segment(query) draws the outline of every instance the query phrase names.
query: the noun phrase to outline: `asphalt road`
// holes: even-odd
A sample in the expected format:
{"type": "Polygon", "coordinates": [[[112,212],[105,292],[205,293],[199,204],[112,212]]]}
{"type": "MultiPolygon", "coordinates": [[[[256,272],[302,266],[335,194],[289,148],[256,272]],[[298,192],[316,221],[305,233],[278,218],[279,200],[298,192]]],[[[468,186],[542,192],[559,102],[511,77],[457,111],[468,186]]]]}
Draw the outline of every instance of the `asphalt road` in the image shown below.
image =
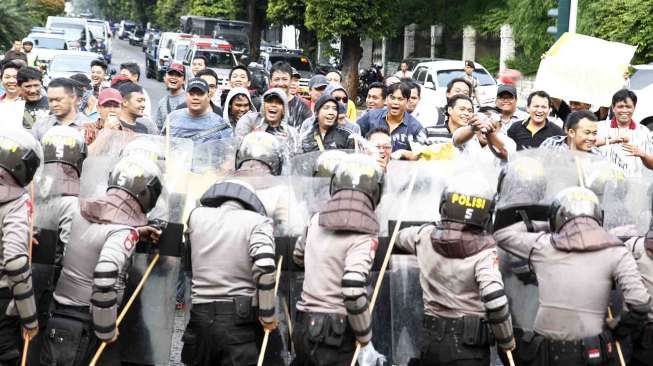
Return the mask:
{"type": "Polygon", "coordinates": [[[152,105],[152,111],[154,111],[159,101],[166,93],[163,83],[159,82],[154,79],[147,79],[145,76],[145,54],[142,50],[141,46],[130,46],[127,41],[120,40],[116,38],[113,39],[112,48],[112,63],[110,67],[114,67],[118,72],[120,64],[126,62],[137,62],[141,69],[141,77],[139,82],[142,87],[145,88],[150,97],[152,105]]]}

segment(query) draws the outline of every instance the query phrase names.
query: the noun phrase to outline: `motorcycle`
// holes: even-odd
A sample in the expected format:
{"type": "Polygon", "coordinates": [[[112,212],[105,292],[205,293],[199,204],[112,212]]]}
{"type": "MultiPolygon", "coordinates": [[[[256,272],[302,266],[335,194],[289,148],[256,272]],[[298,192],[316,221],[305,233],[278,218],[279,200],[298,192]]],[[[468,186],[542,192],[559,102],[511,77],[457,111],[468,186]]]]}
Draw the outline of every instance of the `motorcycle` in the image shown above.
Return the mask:
{"type": "Polygon", "coordinates": [[[383,82],[382,65],[377,64],[373,64],[367,69],[363,69],[359,71],[359,80],[356,101],[355,101],[358,106],[364,106],[369,88],[370,85],[375,82],[383,82]]]}

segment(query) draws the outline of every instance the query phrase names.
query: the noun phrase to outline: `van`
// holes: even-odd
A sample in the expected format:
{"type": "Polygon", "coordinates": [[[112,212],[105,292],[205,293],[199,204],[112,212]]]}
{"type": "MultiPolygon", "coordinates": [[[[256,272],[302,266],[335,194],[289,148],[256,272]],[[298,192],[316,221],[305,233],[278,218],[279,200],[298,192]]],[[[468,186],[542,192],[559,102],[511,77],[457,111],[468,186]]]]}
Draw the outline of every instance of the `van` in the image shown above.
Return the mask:
{"type": "Polygon", "coordinates": [[[69,50],[90,50],[90,43],[93,38],[87,24],[87,19],[81,18],[68,17],[48,16],[46,24],[46,28],[63,30],[69,50]]]}

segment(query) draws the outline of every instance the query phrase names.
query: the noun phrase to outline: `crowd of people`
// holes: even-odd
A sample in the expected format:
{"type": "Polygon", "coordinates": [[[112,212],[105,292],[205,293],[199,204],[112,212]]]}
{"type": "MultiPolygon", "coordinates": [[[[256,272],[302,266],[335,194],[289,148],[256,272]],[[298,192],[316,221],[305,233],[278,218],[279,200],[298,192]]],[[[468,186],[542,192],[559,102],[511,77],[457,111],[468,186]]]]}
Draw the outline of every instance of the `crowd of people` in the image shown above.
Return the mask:
{"type": "MultiPolygon", "coordinates": [[[[446,91],[446,106],[429,115],[420,105],[421,88],[405,67],[384,82],[371,84],[360,116],[337,71],[310,78],[308,99],[298,94],[299,74],[285,61],[271,65],[269,89],[260,95],[250,89],[251,75],[246,66],[234,66],[228,77],[229,88],[218,90],[218,76],[200,56],[193,61],[190,76],[183,65],[172,62],[165,74],[166,96],[154,101],[139,83],[141,71],[137,63],[122,63],[118,74],[110,79],[105,61],[92,61],[90,78],[83,74],[50,80],[45,89],[41,72],[28,64],[29,57],[16,50],[2,62],[0,104],[20,103],[19,124],[0,130],[0,219],[3,225],[0,260],[0,364],[16,364],[21,354],[21,328],[27,341],[44,332],[39,360],[44,365],[86,365],[100,342],[113,343],[118,339],[117,310],[122,304],[122,281],[139,240],[159,240],[162,230],[152,224],[156,202],[166,194],[162,148],[126,148],[112,169],[104,196],[79,199],[83,160],[108,132],[120,131],[129,137],[125,144],[147,141],[147,136],[185,139],[197,148],[221,141],[236,141],[235,170],[204,192],[187,219],[185,244],[191,270],[190,319],[183,338],[182,362],[189,365],[256,365],[264,333],[277,330],[275,238],[281,208],[268,187],[255,187],[247,178],[281,176],[292,159],[306,153],[321,153],[311,174],[329,179],[328,199],[313,211],[293,249],[293,261],[306,270],[292,336],[295,355],[293,365],[349,365],[358,343],[362,348],[359,364],[372,366],[382,358],[374,351],[369,284],[381,226],[377,211],[391,162],[437,159],[445,156],[501,171],[499,188],[491,187],[486,177],[472,173],[448,178],[440,197],[432,197],[440,221],[401,229],[392,239],[400,252],[417,256],[423,299],[423,337],[419,365],[489,365],[491,346],[498,345],[505,365],[513,351],[518,365],[616,365],[622,355],[621,344],[630,339],[629,365],[648,365],[653,357],[653,309],[651,304],[653,256],[650,235],[630,235],[626,244],[603,227],[602,193],[583,187],[569,187],[556,194],[546,218],[529,218],[523,206],[540,204],[540,200],[523,201],[508,226],[492,227],[497,197],[508,182],[518,185],[523,174],[543,178],[537,161],[525,159],[519,151],[539,149],[544,154],[572,154],[606,160],[626,178],[644,178],[653,167],[653,143],[649,129],[633,121],[638,95],[627,89],[615,91],[610,107],[593,112],[587,103],[554,99],[544,91],[532,91],[526,101],[526,113],[518,109],[518,93],[513,85],[499,85],[495,105],[477,105],[472,62],[466,62],[466,75],[449,81],[446,91]],[[51,302],[45,310],[36,302],[29,261],[32,238],[29,185],[43,163],[43,174],[53,173],[63,191],[50,199],[59,235],[51,302]],[[513,323],[511,296],[502,279],[524,266],[536,275],[540,304],[531,330],[513,323]],[[605,321],[613,283],[617,283],[625,305],[620,319],[605,321]],[[507,270],[500,261],[501,252],[513,259],[507,270]]],[[[187,301],[180,290],[176,302],[187,301]]]]}

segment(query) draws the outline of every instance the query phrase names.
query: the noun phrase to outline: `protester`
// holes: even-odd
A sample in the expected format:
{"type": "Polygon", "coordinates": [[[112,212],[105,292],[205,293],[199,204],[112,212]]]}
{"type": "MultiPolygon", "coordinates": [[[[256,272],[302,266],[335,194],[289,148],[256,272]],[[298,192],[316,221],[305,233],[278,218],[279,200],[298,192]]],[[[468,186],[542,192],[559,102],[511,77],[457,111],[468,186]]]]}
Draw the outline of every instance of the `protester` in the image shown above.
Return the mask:
{"type": "Polygon", "coordinates": [[[407,62],[405,60],[401,62],[399,70],[396,72],[394,76],[398,77],[400,79],[408,79],[412,78],[413,73],[409,70],[409,66],[407,62]]]}
{"type": "MultiPolygon", "coordinates": [[[[456,95],[460,94],[465,95],[472,98],[472,85],[464,78],[461,77],[452,79],[447,85],[445,96],[447,101],[456,95]]],[[[438,108],[438,118],[434,128],[438,129],[443,127],[446,123],[447,118],[446,111],[447,105],[442,108],[438,108]]]]}
{"type": "Polygon", "coordinates": [[[290,126],[299,128],[302,122],[313,115],[308,106],[300,99],[290,94],[289,89],[293,72],[291,67],[288,63],[281,61],[273,63],[270,73],[270,88],[279,88],[286,92],[288,108],[284,110],[287,115],[287,121],[290,126]]]}
{"type": "Polygon", "coordinates": [[[92,122],[96,121],[99,116],[96,108],[97,106],[97,98],[93,94],[92,86],[91,85],[91,81],[85,74],[79,73],[80,74],[75,74],[70,77],[71,79],[76,81],[79,83],[78,88],[78,96],[79,100],[78,109],[82,113],[92,122]]]}
{"type": "Polygon", "coordinates": [[[185,101],[184,83],[185,79],[185,69],[182,64],[174,62],[168,68],[164,77],[164,81],[168,94],[161,99],[155,111],[155,116],[154,121],[158,130],[162,130],[166,117],[180,105],[185,101]]]}
{"type": "Polygon", "coordinates": [[[381,128],[376,128],[369,131],[367,137],[368,140],[377,150],[372,152],[372,156],[376,159],[377,163],[381,169],[385,172],[387,171],[387,166],[391,158],[392,148],[392,143],[391,139],[390,134],[387,129],[381,128]]]}
{"type": "MultiPolygon", "coordinates": [[[[207,68],[198,72],[196,77],[200,78],[206,81],[209,87],[210,106],[213,112],[221,117],[223,114],[223,109],[214,102],[215,96],[218,89],[218,77],[215,71],[207,68]]],[[[184,101],[176,107],[177,110],[187,108],[187,103],[188,102],[184,101]]]]}
{"type": "Polygon", "coordinates": [[[234,131],[238,121],[246,114],[250,112],[256,112],[249,92],[247,89],[240,87],[233,87],[229,92],[225,101],[225,108],[222,116],[224,120],[228,122],[234,131]]]}
{"type": "Polygon", "coordinates": [[[21,40],[16,40],[13,42],[13,46],[11,50],[5,53],[4,57],[4,61],[19,60],[21,60],[26,63],[28,62],[27,57],[23,50],[21,40]]]}
{"type": "Polygon", "coordinates": [[[612,162],[624,170],[627,176],[641,176],[644,172],[644,168],[653,169],[653,141],[648,128],[633,121],[632,117],[638,101],[637,96],[632,90],[622,89],[614,94],[612,100],[612,110],[614,117],[610,120],[598,122],[598,140],[596,145],[600,147],[601,152],[612,162]]]}
{"type": "Polygon", "coordinates": [[[515,141],[517,145],[517,150],[522,150],[526,148],[534,148],[538,147],[548,138],[554,136],[561,136],[565,135],[562,129],[551,122],[547,121],[551,108],[551,101],[549,95],[543,91],[534,91],[529,96],[527,101],[529,117],[522,122],[513,124],[508,130],[507,135],[515,141]]]}
{"type": "Polygon", "coordinates": [[[194,57],[191,64],[191,69],[192,77],[197,77],[197,73],[207,68],[208,64],[206,57],[198,54],[194,56],[194,57]]]}
{"type": "Polygon", "coordinates": [[[385,105],[385,100],[387,96],[386,93],[386,87],[380,82],[375,82],[370,84],[368,89],[368,93],[366,98],[366,102],[367,111],[375,109],[382,109],[385,105]]]}
{"type": "Polygon", "coordinates": [[[315,105],[318,99],[323,95],[324,91],[329,84],[328,81],[324,75],[316,74],[310,79],[308,84],[310,100],[310,109],[314,111],[315,109],[315,105]]]}
{"type": "Polygon", "coordinates": [[[210,89],[208,83],[202,78],[194,78],[188,81],[188,89],[186,95],[186,100],[187,108],[176,110],[169,115],[166,126],[170,125],[170,135],[175,137],[188,138],[197,143],[202,143],[220,140],[226,138],[233,137],[233,131],[227,122],[223,120],[221,116],[212,111],[210,97],[210,89]]]}
{"type": "MultiPolygon", "coordinates": [[[[128,62],[120,65],[120,75],[125,76],[134,83],[138,84],[140,79],[141,74],[140,67],[137,63],[132,62],[128,62]]],[[[145,98],[145,109],[143,113],[144,117],[150,118],[151,114],[151,103],[149,95],[145,89],[143,89],[143,94],[145,98]]],[[[116,88],[117,87],[112,84],[112,87],[116,88]]]]}
{"type": "Polygon", "coordinates": [[[292,72],[288,90],[290,95],[294,98],[294,97],[298,97],[300,100],[306,104],[306,102],[302,96],[298,95],[299,91],[299,83],[301,78],[301,74],[293,68],[292,67],[292,72]]]}
{"type": "Polygon", "coordinates": [[[301,142],[301,147],[303,152],[322,151],[332,149],[354,149],[354,140],[349,138],[351,131],[339,125],[338,120],[339,111],[338,110],[339,101],[331,95],[326,94],[319,98],[315,106],[315,120],[310,128],[300,136],[301,142]]]}
{"type": "Polygon", "coordinates": [[[105,88],[110,87],[110,83],[106,80],[108,67],[107,63],[102,60],[98,59],[91,62],[91,80],[94,94],[97,98],[101,89],[105,88]]]}
{"type": "Polygon", "coordinates": [[[0,103],[5,102],[12,102],[16,101],[20,99],[20,89],[17,82],[17,76],[18,72],[21,67],[17,62],[6,62],[2,67],[2,71],[1,75],[2,77],[2,87],[4,90],[4,94],[0,95],[0,103]]]}
{"type": "Polygon", "coordinates": [[[47,96],[42,95],[43,86],[42,85],[42,75],[40,71],[31,67],[24,67],[19,70],[17,74],[17,84],[21,92],[21,98],[25,101],[25,105],[23,119],[23,127],[30,130],[37,120],[47,118],[49,111],[47,96]]]}
{"type": "Polygon", "coordinates": [[[119,89],[120,93],[123,99],[118,117],[121,125],[120,129],[132,131],[136,133],[149,134],[158,134],[158,130],[155,124],[148,119],[144,115],[146,101],[142,86],[133,83],[122,85],[119,89]]]}
{"type": "Polygon", "coordinates": [[[86,124],[82,127],[84,134],[85,142],[88,147],[95,139],[100,130],[107,129],[121,130],[122,126],[119,117],[123,100],[122,96],[118,90],[111,88],[103,88],[98,97],[98,108],[99,117],[95,123],[90,124],[86,124]]]}
{"type": "MultiPolygon", "coordinates": [[[[340,72],[336,70],[330,72],[325,76],[330,85],[337,86],[342,86],[342,76],[340,72]]],[[[353,121],[357,120],[357,112],[355,103],[351,100],[347,99],[349,100],[345,103],[347,107],[347,111],[346,115],[348,120],[353,121]]],[[[348,94],[344,88],[343,87],[343,91],[348,94]]]]}
{"type": "Polygon", "coordinates": [[[220,103],[224,110],[226,107],[226,100],[229,93],[230,89],[239,87],[249,90],[250,98],[253,102],[256,110],[260,109],[260,97],[256,89],[252,89],[252,75],[249,69],[243,65],[237,65],[232,68],[229,74],[229,84],[230,88],[222,91],[221,96],[220,103]]]}
{"type": "Polygon", "coordinates": [[[36,52],[33,51],[34,44],[33,40],[29,38],[25,38],[22,42],[22,47],[24,55],[25,53],[26,58],[27,66],[32,67],[36,67],[36,63],[38,58],[36,52]]]}
{"type": "Polygon", "coordinates": [[[384,85],[385,83],[386,88],[393,84],[399,83],[401,81],[398,77],[393,75],[389,77],[384,80],[384,85]]]}
{"type": "Polygon", "coordinates": [[[337,70],[333,70],[328,72],[325,76],[325,77],[330,84],[341,84],[342,80],[342,78],[341,73],[337,70]]]}
{"type": "MultiPolygon", "coordinates": [[[[402,154],[411,151],[411,142],[426,143],[426,135],[424,130],[420,123],[406,111],[407,102],[410,97],[410,86],[403,82],[390,85],[387,90],[388,95],[386,101],[387,107],[382,109],[371,110],[358,119],[357,123],[360,127],[363,135],[367,135],[368,132],[379,127],[387,129],[391,133],[393,148],[393,153],[400,150],[402,154]]],[[[405,158],[416,159],[417,157],[410,154],[405,154],[405,158]]]]}
{"type": "Polygon", "coordinates": [[[462,77],[471,85],[470,92],[470,97],[478,104],[479,102],[476,97],[476,89],[479,85],[479,81],[474,75],[475,67],[475,63],[470,60],[466,60],[464,69],[465,75],[462,77]]]}
{"type": "Polygon", "coordinates": [[[261,111],[257,113],[249,113],[244,115],[237,123],[235,133],[238,138],[243,137],[253,131],[261,131],[269,133],[282,138],[286,143],[291,152],[296,150],[299,137],[296,129],[288,124],[288,107],[287,96],[284,90],[279,88],[273,88],[263,94],[263,107],[261,111]]]}
{"type": "Polygon", "coordinates": [[[47,92],[48,101],[50,112],[48,118],[39,120],[32,126],[32,133],[39,142],[45,133],[52,127],[57,125],[70,126],[80,129],[84,124],[91,123],[83,113],[78,112],[77,106],[79,101],[77,96],[76,89],[77,83],[71,79],[65,78],[57,78],[50,81],[47,92]]]}
{"type": "Polygon", "coordinates": [[[517,121],[522,121],[528,118],[528,114],[523,112],[517,108],[517,91],[515,87],[511,85],[500,85],[497,90],[496,105],[501,111],[501,129],[503,133],[506,133],[513,123],[517,121]]]}
{"type": "MultiPolygon", "coordinates": [[[[488,164],[498,166],[507,161],[510,154],[516,153],[516,143],[499,130],[499,113],[498,109],[491,107],[482,107],[479,112],[476,119],[470,119],[466,125],[456,128],[452,139],[453,145],[459,148],[464,156],[468,156],[473,161],[483,165],[488,164]]],[[[473,107],[469,110],[468,100],[464,101],[466,97],[462,96],[455,96],[452,100],[456,99],[455,107],[449,112],[450,116],[455,115],[460,109],[464,109],[466,113],[473,113],[473,107]]],[[[452,125],[455,118],[450,118],[452,125]]]]}
{"type": "Polygon", "coordinates": [[[593,153],[598,155],[600,153],[596,146],[598,130],[598,125],[596,117],[593,113],[587,110],[580,110],[570,113],[565,123],[566,136],[554,136],[547,139],[539,146],[542,148],[548,148],[565,151],[572,150],[593,153]]]}

